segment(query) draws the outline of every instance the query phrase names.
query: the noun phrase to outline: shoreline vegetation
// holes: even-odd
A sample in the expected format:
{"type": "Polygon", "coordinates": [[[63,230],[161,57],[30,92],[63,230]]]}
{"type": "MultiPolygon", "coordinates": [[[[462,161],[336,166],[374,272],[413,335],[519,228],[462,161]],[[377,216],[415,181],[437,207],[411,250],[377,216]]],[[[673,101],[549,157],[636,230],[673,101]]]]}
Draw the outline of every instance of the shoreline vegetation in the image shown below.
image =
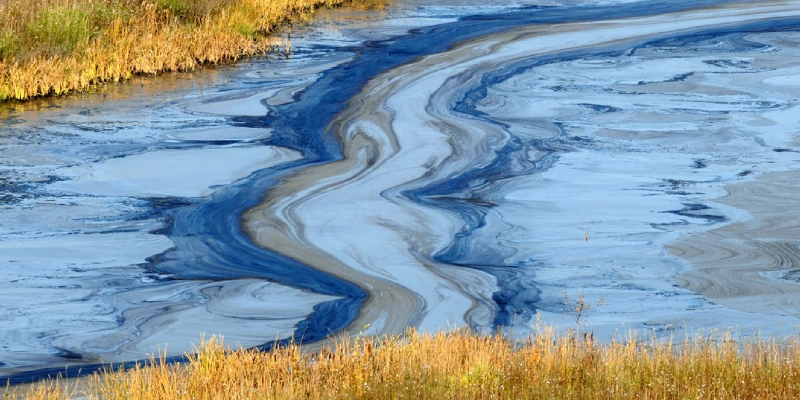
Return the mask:
{"type": "Polygon", "coordinates": [[[216,337],[204,341],[196,353],[184,364],[170,364],[151,359],[152,365],[94,375],[78,384],[66,385],[58,381],[41,382],[22,393],[8,386],[3,399],[224,399],[354,399],[537,399],[541,398],[596,399],[640,398],[645,399],[779,399],[800,397],[800,340],[790,338],[780,341],[755,338],[739,340],[729,333],[701,335],[681,340],[644,338],[634,333],[606,344],[593,341],[590,335],[556,334],[550,328],[525,340],[513,340],[503,335],[482,335],[463,329],[424,335],[410,329],[405,335],[379,337],[340,337],[320,351],[308,352],[294,343],[266,352],[244,349],[230,350],[216,337]]]}
{"type": "Polygon", "coordinates": [[[202,66],[233,62],[241,58],[266,53],[279,45],[290,46],[275,35],[285,23],[308,21],[318,7],[356,6],[366,8],[379,8],[384,4],[377,0],[0,0],[0,102],[63,95],[68,93],[89,91],[104,83],[125,81],[136,75],[152,75],[171,72],[192,71],[202,66]]]}

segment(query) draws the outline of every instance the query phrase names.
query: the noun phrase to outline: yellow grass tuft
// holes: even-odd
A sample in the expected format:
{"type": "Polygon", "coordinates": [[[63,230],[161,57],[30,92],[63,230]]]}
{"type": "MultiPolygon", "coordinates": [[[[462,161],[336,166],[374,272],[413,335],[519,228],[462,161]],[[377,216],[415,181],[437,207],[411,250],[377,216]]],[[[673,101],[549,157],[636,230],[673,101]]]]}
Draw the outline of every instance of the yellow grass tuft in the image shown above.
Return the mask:
{"type": "Polygon", "coordinates": [[[194,70],[202,65],[233,61],[240,58],[266,52],[280,43],[272,36],[284,22],[307,20],[318,6],[336,6],[346,4],[379,5],[378,0],[0,0],[0,101],[19,100],[85,90],[100,83],[125,80],[134,75],[194,70]]]}
{"type": "MultiPolygon", "coordinates": [[[[50,399],[80,396],[91,399],[472,399],[782,399],[800,398],[800,345],[796,337],[782,341],[757,339],[736,340],[730,335],[709,335],[681,341],[648,339],[644,341],[636,335],[603,344],[569,335],[556,335],[550,330],[526,340],[513,340],[501,335],[482,335],[463,330],[447,333],[421,334],[412,330],[400,336],[341,338],[333,341],[331,346],[315,352],[304,352],[300,346],[292,344],[267,352],[243,349],[230,350],[214,337],[205,342],[187,364],[168,364],[155,360],[151,366],[93,376],[82,389],[45,382],[23,396],[30,399],[50,399]]],[[[16,399],[23,395],[11,392],[7,398],[16,399]]]]}

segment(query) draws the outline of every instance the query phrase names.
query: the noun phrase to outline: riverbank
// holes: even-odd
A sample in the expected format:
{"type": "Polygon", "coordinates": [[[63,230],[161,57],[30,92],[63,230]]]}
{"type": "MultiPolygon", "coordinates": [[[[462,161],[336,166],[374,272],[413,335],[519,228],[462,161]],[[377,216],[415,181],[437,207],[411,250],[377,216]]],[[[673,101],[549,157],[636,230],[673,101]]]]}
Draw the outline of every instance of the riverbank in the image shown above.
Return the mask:
{"type": "Polygon", "coordinates": [[[202,345],[199,352],[182,365],[155,362],[153,367],[135,367],[126,371],[93,376],[81,387],[62,387],[53,382],[39,384],[26,393],[6,392],[6,399],[84,398],[123,399],[219,399],[223,398],[304,399],[374,398],[471,399],[565,398],[576,399],[641,398],[794,398],[800,395],[800,386],[795,384],[800,370],[800,342],[794,339],[784,341],[738,340],[728,334],[705,335],[679,340],[660,341],[633,334],[607,344],[596,343],[584,335],[556,335],[551,329],[521,341],[513,341],[502,335],[486,336],[461,330],[449,333],[421,334],[414,331],[391,337],[342,337],[321,352],[307,353],[298,345],[289,345],[270,352],[226,349],[221,342],[213,338],[202,345]]]}
{"type": "Polygon", "coordinates": [[[215,0],[211,1],[189,0],[41,0],[31,1],[1,0],[0,5],[0,101],[19,100],[91,90],[102,83],[126,80],[134,76],[193,70],[203,65],[213,65],[267,52],[276,47],[290,48],[289,37],[274,36],[282,24],[308,20],[316,8],[323,6],[331,7],[344,5],[377,6],[378,2],[370,0],[276,0],[267,2],[254,0],[215,0]]]}

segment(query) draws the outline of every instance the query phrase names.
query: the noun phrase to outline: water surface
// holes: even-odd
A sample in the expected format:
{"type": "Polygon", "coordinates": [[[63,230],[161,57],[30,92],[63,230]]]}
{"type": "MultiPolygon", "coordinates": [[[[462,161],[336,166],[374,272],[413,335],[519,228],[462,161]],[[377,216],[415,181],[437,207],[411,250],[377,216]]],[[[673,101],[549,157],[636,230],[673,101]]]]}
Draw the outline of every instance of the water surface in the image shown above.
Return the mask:
{"type": "Polygon", "coordinates": [[[294,336],[311,343],[335,333],[398,333],[411,326],[430,331],[462,326],[527,336],[542,323],[575,328],[574,302],[580,297],[603,304],[582,315],[577,324],[604,339],[629,329],[663,334],[735,327],[744,334],[790,335],[798,322],[796,215],[800,79],[800,2],[664,1],[409,2],[380,12],[324,12],[318,25],[293,32],[291,52],[197,74],[144,79],[106,89],[105,94],[51,100],[5,109],[0,130],[0,269],[0,373],[23,381],[57,368],[141,359],[166,348],[167,355],[183,355],[204,335],[223,335],[228,345],[262,346],[294,336]]]}

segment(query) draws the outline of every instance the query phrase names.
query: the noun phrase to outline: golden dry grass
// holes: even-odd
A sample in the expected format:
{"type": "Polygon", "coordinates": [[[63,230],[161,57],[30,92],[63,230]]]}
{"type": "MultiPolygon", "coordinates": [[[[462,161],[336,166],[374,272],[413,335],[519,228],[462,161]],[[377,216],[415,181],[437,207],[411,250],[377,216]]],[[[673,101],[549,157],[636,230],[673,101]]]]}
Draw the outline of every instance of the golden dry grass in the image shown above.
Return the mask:
{"type": "Polygon", "coordinates": [[[215,64],[265,52],[281,43],[272,35],[284,22],[308,19],[316,7],[349,4],[381,4],[374,0],[0,0],[0,100],[20,100],[84,90],[100,83],[125,80],[134,75],[193,70],[204,64],[215,64]]]}
{"type": "MultiPolygon", "coordinates": [[[[216,338],[206,341],[186,365],[171,365],[154,361],[154,366],[93,376],[83,390],[49,383],[41,385],[23,396],[30,399],[60,399],[77,396],[93,399],[458,399],[777,399],[800,398],[800,343],[794,337],[783,341],[765,340],[736,341],[729,335],[712,335],[677,341],[642,340],[636,336],[603,344],[567,336],[558,336],[549,331],[526,340],[514,341],[500,335],[480,335],[461,330],[449,333],[421,334],[411,331],[401,336],[377,338],[341,338],[322,351],[306,354],[296,345],[285,346],[270,352],[226,349],[216,338]]],[[[15,399],[22,394],[10,393],[7,398],[15,399]]]]}

